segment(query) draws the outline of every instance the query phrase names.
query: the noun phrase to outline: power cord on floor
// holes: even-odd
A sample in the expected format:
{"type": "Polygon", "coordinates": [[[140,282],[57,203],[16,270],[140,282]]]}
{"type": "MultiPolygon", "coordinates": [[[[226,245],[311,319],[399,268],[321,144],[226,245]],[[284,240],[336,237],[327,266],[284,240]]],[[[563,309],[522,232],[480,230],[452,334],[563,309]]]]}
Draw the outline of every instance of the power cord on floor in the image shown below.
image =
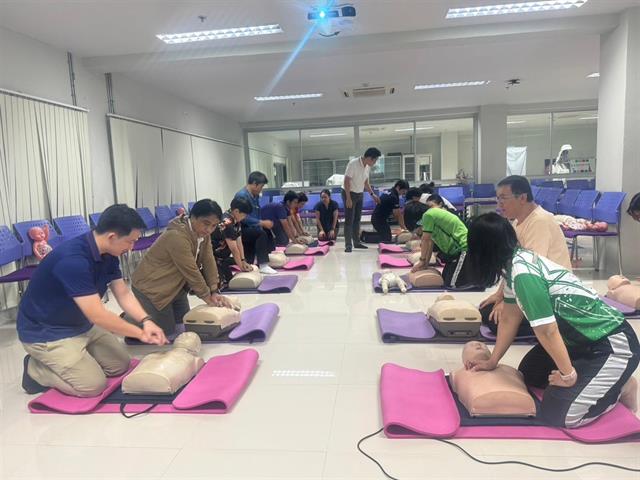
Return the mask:
{"type": "MultiPolygon", "coordinates": [[[[640,472],[640,469],[604,462],[589,462],[570,467],[556,469],[537,465],[515,460],[499,461],[487,461],[479,459],[471,454],[461,446],[451,441],[435,438],[436,441],[450,445],[458,449],[468,457],[476,462],[486,465],[519,465],[544,471],[557,473],[561,473],[573,471],[590,466],[600,466],[619,469],[634,472],[640,472]]],[[[360,439],[357,444],[357,448],[360,453],[376,464],[385,476],[392,480],[399,480],[398,478],[391,475],[386,471],[379,461],[367,453],[361,448],[361,444],[368,439],[381,433],[385,429],[381,428],[375,432],[360,439]]]]}

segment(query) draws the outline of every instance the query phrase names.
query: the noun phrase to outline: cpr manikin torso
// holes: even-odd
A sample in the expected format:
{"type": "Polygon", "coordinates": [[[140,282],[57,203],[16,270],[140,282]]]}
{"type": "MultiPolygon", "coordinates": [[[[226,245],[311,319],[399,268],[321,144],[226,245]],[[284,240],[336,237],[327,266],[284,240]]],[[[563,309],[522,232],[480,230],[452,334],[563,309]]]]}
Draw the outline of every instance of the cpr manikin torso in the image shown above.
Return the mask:
{"type": "Polygon", "coordinates": [[[286,264],[288,262],[288,258],[286,256],[283,252],[273,252],[269,254],[269,266],[273,268],[283,268],[286,264]]]}
{"type": "Polygon", "coordinates": [[[402,244],[407,242],[411,240],[413,238],[413,234],[410,232],[402,232],[397,235],[396,240],[398,244],[402,244]]]}
{"type": "Polygon", "coordinates": [[[296,243],[290,243],[286,248],[284,252],[285,254],[294,255],[299,255],[303,254],[307,251],[309,247],[307,245],[296,243]]]}
{"type": "Polygon", "coordinates": [[[445,336],[452,337],[472,338],[478,335],[480,329],[482,317],[480,312],[476,306],[465,300],[459,300],[450,294],[444,294],[437,297],[436,301],[430,306],[427,313],[429,318],[435,329],[445,336]]]}
{"type": "Polygon", "coordinates": [[[308,245],[314,242],[314,238],[308,235],[301,235],[296,238],[296,240],[299,242],[305,245],[308,245]]]}
{"type": "Polygon", "coordinates": [[[414,240],[410,240],[405,243],[405,246],[407,250],[412,251],[419,251],[421,248],[421,241],[420,239],[416,239],[414,240]]]}
{"type": "Polygon", "coordinates": [[[233,276],[229,283],[229,288],[233,290],[251,290],[257,288],[261,283],[263,279],[263,275],[259,272],[257,266],[252,265],[252,271],[248,272],[240,272],[233,276]]]}
{"type": "MultiPolygon", "coordinates": [[[[457,394],[460,401],[472,416],[536,416],[535,402],[525,386],[522,375],[519,371],[512,367],[500,364],[492,371],[477,371],[468,370],[463,367],[451,373],[450,378],[453,391],[457,394]]],[[[462,354],[463,365],[473,361],[488,360],[491,354],[489,349],[484,343],[476,341],[465,343],[462,354]]]]}
{"type": "Polygon", "coordinates": [[[442,276],[438,270],[434,268],[429,267],[415,272],[409,273],[409,280],[414,287],[440,287],[444,285],[444,282],[442,276]]]}
{"type": "Polygon", "coordinates": [[[185,315],[183,321],[187,331],[194,332],[203,340],[210,340],[218,338],[228,333],[240,323],[240,312],[241,306],[237,297],[230,296],[226,298],[233,304],[233,308],[209,306],[210,305],[200,305],[193,308],[185,315]]]}
{"type": "Polygon", "coordinates": [[[174,342],[171,350],[149,354],[143,358],[133,371],[125,377],[122,383],[122,392],[130,394],[173,394],[192,379],[204,365],[204,361],[199,355],[201,344],[200,338],[194,332],[185,332],[178,336],[174,342]]]}
{"type": "Polygon", "coordinates": [[[610,277],[607,283],[608,291],[606,295],[609,298],[623,304],[636,309],[636,310],[640,310],[640,286],[631,284],[631,282],[625,277],[619,275],[615,275],[610,277]]]}

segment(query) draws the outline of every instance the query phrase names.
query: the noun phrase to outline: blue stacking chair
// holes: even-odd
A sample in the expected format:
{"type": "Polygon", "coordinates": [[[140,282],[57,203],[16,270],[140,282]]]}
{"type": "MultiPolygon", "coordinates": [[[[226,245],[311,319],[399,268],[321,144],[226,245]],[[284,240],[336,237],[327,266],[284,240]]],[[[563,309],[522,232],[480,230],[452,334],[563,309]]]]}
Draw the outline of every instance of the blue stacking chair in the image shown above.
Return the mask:
{"type": "Polygon", "coordinates": [[[85,218],[79,215],[74,215],[72,216],[59,217],[53,219],[54,226],[55,226],[65,241],[76,237],[86,233],[91,230],[88,224],[86,223],[85,218]]]}
{"type": "Polygon", "coordinates": [[[155,207],[155,211],[156,221],[158,229],[165,229],[168,225],[171,220],[177,216],[170,207],[163,205],[155,207]]]}
{"type": "Polygon", "coordinates": [[[49,238],[48,242],[51,247],[54,248],[63,242],[63,237],[59,235],[53,226],[46,220],[30,220],[32,221],[19,222],[13,225],[14,230],[17,234],[18,240],[22,243],[23,253],[23,257],[29,257],[33,255],[33,243],[28,234],[29,229],[33,227],[42,227],[46,225],[49,229],[49,238]]]}
{"type": "Polygon", "coordinates": [[[576,199],[573,206],[570,210],[569,216],[570,215],[576,218],[580,218],[588,220],[593,220],[593,208],[600,192],[593,190],[582,190],[576,199]]]}
{"type": "Polygon", "coordinates": [[[540,192],[540,187],[535,185],[531,185],[532,195],[535,202],[540,192]]]}
{"type": "Polygon", "coordinates": [[[572,209],[581,191],[577,189],[567,189],[559,200],[557,207],[557,213],[565,215],[571,215],[572,209]]]}
{"type": "Polygon", "coordinates": [[[91,228],[93,228],[97,227],[101,214],[101,213],[97,212],[99,213],[93,213],[89,214],[89,217],[91,228]]]}
{"type": "Polygon", "coordinates": [[[530,182],[531,185],[540,186],[544,186],[542,185],[548,181],[548,180],[543,178],[540,178],[536,179],[531,179],[530,182]]]}
{"type": "Polygon", "coordinates": [[[270,203],[271,203],[271,196],[262,194],[263,195],[259,197],[259,203],[260,207],[263,207],[270,203]]]}
{"type": "Polygon", "coordinates": [[[438,189],[438,193],[441,197],[445,198],[458,209],[462,209],[464,206],[465,197],[464,194],[463,187],[457,186],[452,186],[450,187],[441,187],[438,189]]]}
{"type": "Polygon", "coordinates": [[[284,195],[276,195],[272,197],[270,202],[267,203],[281,203],[284,199],[284,195]]]}
{"type": "Polygon", "coordinates": [[[194,201],[189,201],[188,204],[188,211],[190,212],[193,206],[196,202],[194,201]]]}
{"type": "Polygon", "coordinates": [[[0,267],[16,263],[16,270],[8,274],[0,276],[0,284],[18,283],[18,291],[21,296],[23,290],[22,286],[24,282],[30,280],[38,264],[23,266],[20,265],[23,258],[23,246],[13,234],[7,226],[2,225],[0,228],[0,267]]]}
{"type": "Polygon", "coordinates": [[[583,190],[592,189],[590,182],[588,179],[568,179],[567,178],[566,183],[568,189],[572,189],[583,190]]]}
{"type": "Polygon", "coordinates": [[[557,204],[561,194],[562,194],[562,188],[542,187],[541,192],[539,196],[539,202],[537,199],[535,203],[538,203],[547,211],[555,214],[557,211],[557,204]]]}
{"type": "Polygon", "coordinates": [[[549,180],[544,182],[539,186],[550,188],[557,188],[564,189],[564,182],[561,180],[549,180]]]}
{"type": "Polygon", "coordinates": [[[307,193],[308,200],[307,202],[301,211],[304,212],[313,212],[314,210],[315,205],[321,200],[320,195],[320,193],[309,193],[308,195],[307,193]]]}

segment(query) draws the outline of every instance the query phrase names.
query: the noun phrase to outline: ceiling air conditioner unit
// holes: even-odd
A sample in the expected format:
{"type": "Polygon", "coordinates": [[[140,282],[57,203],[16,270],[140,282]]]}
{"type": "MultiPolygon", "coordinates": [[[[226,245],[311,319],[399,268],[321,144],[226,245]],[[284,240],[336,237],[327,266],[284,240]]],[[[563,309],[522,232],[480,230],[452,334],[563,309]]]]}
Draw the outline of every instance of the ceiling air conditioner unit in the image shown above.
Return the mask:
{"type": "Polygon", "coordinates": [[[361,98],[376,97],[390,95],[394,94],[396,92],[396,88],[391,86],[363,86],[343,90],[343,94],[345,98],[361,98]]]}

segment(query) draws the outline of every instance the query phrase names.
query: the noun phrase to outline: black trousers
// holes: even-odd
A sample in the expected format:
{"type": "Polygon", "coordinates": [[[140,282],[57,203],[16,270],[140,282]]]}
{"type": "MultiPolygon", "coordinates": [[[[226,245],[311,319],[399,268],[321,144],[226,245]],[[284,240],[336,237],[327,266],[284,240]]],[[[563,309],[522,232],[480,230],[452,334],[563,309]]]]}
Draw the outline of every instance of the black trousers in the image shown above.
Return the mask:
{"type": "Polygon", "coordinates": [[[386,218],[380,218],[373,215],[371,221],[373,226],[376,231],[380,236],[381,241],[386,243],[391,242],[392,238],[391,228],[386,218]]]}
{"type": "Polygon", "coordinates": [[[348,247],[359,243],[360,225],[362,213],[363,199],[363,192],[358,193],[350,192],[350,197],[352,201],[352,208],[346,208],[346,192],[341,189],[341,193],[345,206],[345,219],[344,226],[345,246],[348,247]]]}
{"type": "Polygon", "coordinates": [[[469,260],[467,257],[467,252],[465,251],[456,256],[448,256],[438,252],[438,257],[444,264],[444,266],[442,274],[445,286],[459,288],[469,287],[475,285],[472,278],[471,265],[469,260]]]}
{"type": "Polygon", "coordinates": [[[235,263],[235,259],[230,255],[225,257],[216,255],[214,256],[218,270],[219,276],[225,284],[228,284],[233,276],[233,272],[231,268],[235,263]]]}
{"type": "Polygon", "coordinates": [[[548,377],[557,367],[549,355],[541,345],[534,346],[522,360],[518,368],[523,373],[525,383],[530,386],[545,389],[540,414],[543,420],[551,425],[564,428],[574,428],[589,423],[612,408],[618,400],[623,387],[638,366],[640,359],[640,347],[637,336],[628,322],[624,321],[622,325],[607,336],[589,345],[568,348],[569,356],[578,376],[576,384],[571,387],[548,386],[548,377]]]}
{"type": "Polygon", "coordinates": [[[147,314],[151,316],[152,320],[164,331],[165,335],[171,335],[175,333],[176,324],[183,323],[183,317],[189,312],[190,308],[187,291],[183,289],[176,296],[167,306],[162,309],[156,308],[152,302],[141,292],[132,286],[132,291],[147,314]]]}
{"type": "Polygon", "coordinates": [[[274,239],[272,233],[267,229],[261,227],[257,228],[242,228],[242,240],[246,263],[253,264],[257,256],[258,263],[261,264],[268,263],[269,259],[268,255],[275,249],[274,239]]]}
{"type": "MultiPolygon", "coordinates": [[[[487,326],[492,333],[496,336],[499,325],[489,319],[489,316],[493,309],[496,303],[491,303],[480,309],[480,311],[482,318],[482,324],[487,326]]],[[[527,319],[523,317],[523,318],[520,324],[516,336],[530,336],[534,335],[533,329],[531,327],[527,319]]]]}
{"type": "MultiPolygon", "coordinates": [[[[332,228],[332,223],[328,223],[330,224],[322,224],[323,231],[324,231],[326,235],[328,235],[332,228]]],[[[336,238],[337,238],[339,231],[339,222],[337,222],[334,231],[336,238]]],[[[320,233],[320,229],[317,229],[318,236],[320,233]]]]}

